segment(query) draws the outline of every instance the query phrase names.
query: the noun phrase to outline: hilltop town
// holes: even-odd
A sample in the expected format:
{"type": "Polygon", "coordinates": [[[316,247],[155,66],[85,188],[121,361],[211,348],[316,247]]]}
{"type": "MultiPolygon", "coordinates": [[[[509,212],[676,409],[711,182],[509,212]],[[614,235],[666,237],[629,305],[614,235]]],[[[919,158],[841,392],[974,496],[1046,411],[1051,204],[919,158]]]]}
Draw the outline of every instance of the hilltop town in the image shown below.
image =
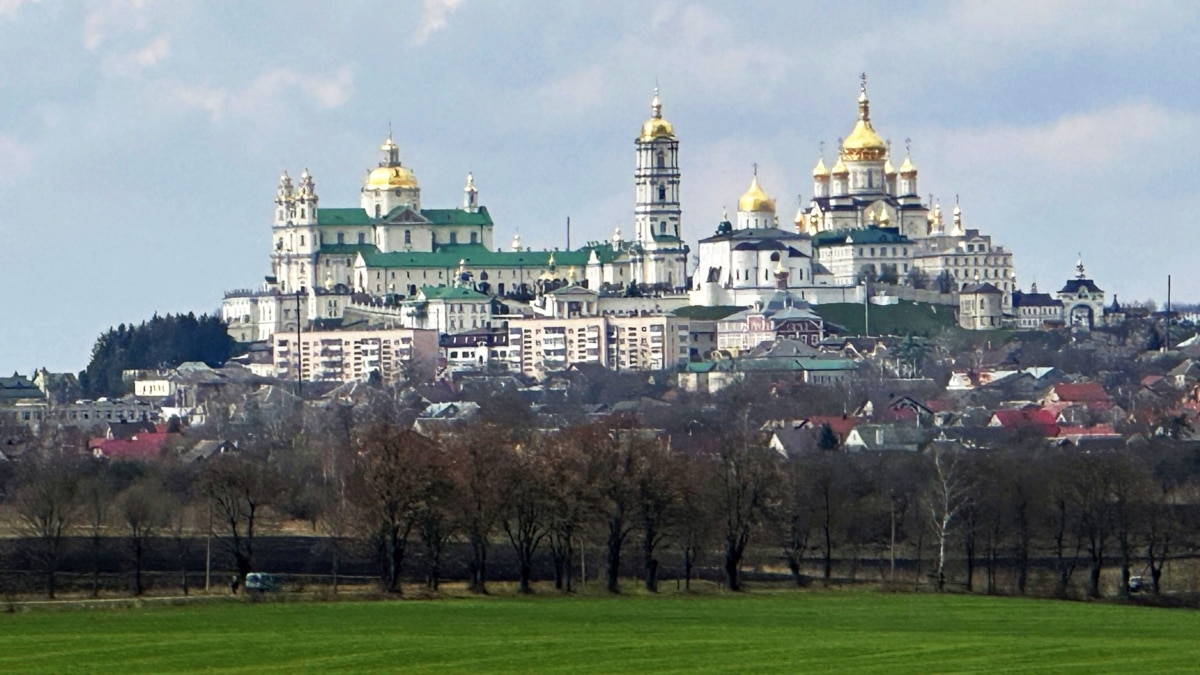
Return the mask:
{"type": "MultiPolygon", "coordinates": [[[[843,441],[878,449],[850,432],[855,424],[892,424],[887,412],[904,400],[911,418],[926,420],[922,443],[963,430],[1032,426],[1054,442],[1126,438],[1132,433],[1162,433],[1145,412],[1190,419],[1197,398],[1192,324],[1180,315],[1123,306],[1087,274],[1082,259],[1052,292],[1020,289],[1012,250],[973,228],[956,202],[947,221],[938,200],[920,197],[916,164],[907,149],[901,160],[874,129],[864,74],[854,120],[830,168],[819,156],[812,171],[812,199],[788,219],[754,174],[733,218],[726,214],[713,226],[688,225],[701,236],[694,250],[685,240],[678,139],[656,88],[648,117],[635,136],[633,219],[629,232],[573,249],[533,250],[514,232],[510,247],[496,246],[496,226],[472,175],[467,176],[460,207],[430,207],[422,203],[420,183],[390,134],[382,146],[379,165],[368,172],[355,206],[324,206],[308,169],[295,181],[284,171],[274,201],[269,271],[260,288],[226,292],[219,315],[239,354],[225,363],[176,363],[165,369],[127,371],[111,396],[88,400],[72,373],[15,374],[0,381],[0,418],[4,421],[6,455],[16,456],[49,426],[77,430],[95,455],[159,453],[167,420],[179,420],[176,429],[201,428],[215,417],[213,407],[284,395],[314,402],[368,385],[388,388],[439,387],[420,419],[468,415],[463,382],[487,382],[521,391],[534,411],[563,382],[607,370],[613,380],[651,379],[655,392],[714,392],[749,378],[803,383],[838,391],[843,441]],[[147,424],[129,450],[104,441],[124,440],[108,424],[147,424]],[[1078,401],[1058,393],[1059,386],[1082,387],[1090,398],[1078,401]]],[[[584,405],[640,405],[636,400],[587,400],[584,405]]]]}
{"type": "MultiPolygon", "coordinates": [[[[874,130],[865,76],[853,124],[830,168],[816,158],[811,199],[787,222],[756,173],[729,214],[688,245],[681,201],[680,142],[657,90],[635,141],[634,215],[629,234],[560,250],[531,250],[515,232],[507,249],[496,246],[496,225],[470,173],[458,208],[430,208],[390,134],[354,206],[322,207],[313,173],[282,174],[274,201],[269,271],[259,288],[226,292],[219,316],[167,316],[105,332],[81,375],[40,371],[0,378],[0,518],[24,534],[25,553],[0,559],[43,575],[51,597],[64,555],[61,538],[90,522],[97,570],[107,505],[118,498],[136,543],[134,595],[143,593],[143,547],[173,527],[184,593],[199,562],[189,540],[220,536],[235,592],[267,558],[276,570],[308,571],[325,553],[284,556],[289,533],[306,526],[333,549],[333,587],[344,564],[398,592],[409,536],[423,540],[425,581],[435,593],[440,578],[466,579],[469,590],[484,592],[488,551],[502,523],[517,556],[505,563],[527,592],[550,554],[556,588],[571,590],[571,565],[585,566],[581,541],[606,550],[606,588],[619,590],[623,541],[635,528],[642,532],[645,588],[657,591],[659,556],[673,560],[676,578],[690,584],[698,556],[724,561],[705,573],[739,591],[743,566],[785,561],[794,583],[856,575],[859,564],[914,568],[914,582],[943,590],[953,577],[972,587],[983,521],[993,522],[987,589],[996,592],[999,567],[1015,572],[1008,590],[1070,596],[1071,572],[1089,555],[1088,596],[1140,589],[1133,565],[1145,559],[1157,593],[1168,545],[1191,540],[1189,531],[1160,529],[1164,509],[1192,519],[1196,420],[1200,412],[1200,341],[1191,314],[1117,302],[1079,261],[1053,292],[1019,288],[1013,251],[973,227],[957,202],[946,219],[938,201],[919,197],[916,165],[908,150],[895,167],[891,147],[874,130]],[[1102,583],[1112,538],[1122,541],[1120,582],[1102,583]],[[281,539],[254,551],[254,528],[281,539]],[[1038,513],[1036,520],[1007,521],[1011,507],[1038,513]],[[1149,488],[1163,471],[1173,477],[1160,491],[1149,488]],[[45,509],[65,515],[47,530],[45,509]],[[668,554],[655,548],[667,539],[679,547],[668,554]],[[1117,484],[1137,486],[1116,498],[1117,484]]],[[[215,560],[209,545],[203,562],[207,587],[215,560]]]]}

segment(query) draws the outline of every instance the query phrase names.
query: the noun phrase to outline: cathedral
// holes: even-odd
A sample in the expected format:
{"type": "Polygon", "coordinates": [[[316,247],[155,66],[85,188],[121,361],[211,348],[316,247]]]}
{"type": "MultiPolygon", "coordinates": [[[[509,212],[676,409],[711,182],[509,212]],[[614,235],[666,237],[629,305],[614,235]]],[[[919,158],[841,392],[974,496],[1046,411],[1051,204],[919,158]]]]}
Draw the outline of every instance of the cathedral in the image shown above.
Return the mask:
{"type": "Polygon", "coordinates": [[[484,295],[525,301],[540,293],[573,283],[606,293],[668,294],[685,292],[688,282],[686,266],[689,249],[683,242],[678,139],[670,122],[663,117],[661,97],[656,87],[649,116],[635,140],[635,185],[633,237],[626,240],[618,227],[610,239],[567,251],[535,251],[522,245],[518,234],[507,251],[494,246],[494,224],[471,174],[467,175],[459,208],[426,208],[422,203],[419,182],[412,168],[405,165],[391,134],[382,145],[380,163],[367,174],[356,207],[321,207],[313,175],[305,169],[297,183],[284,171],[275,194],[269,273],[261,289],[227,291],[221,310],[232,336],[241,342],[266,341],[276,332],[317,321],[336,322],[354,305],[400,305],[421,295],[423,289],[466,286],[484,295]]]}
{"type": "Polygon", "coordinates": [[[908,148],[898,170],[892,163],[890,147],[874,129],[864,74],[857,98],[858,115],[850,134],[839,142],[838,158],[830,170],[821,156],[812,172],[813,196],[807,206],[802,206],[788,228],[780,227],[775,201],[765,192],[756,175],[739,201],[736,224],[724,218],[713,235],[700,241],[699,262],[690,291],[693,305],[743,305],[765,298],[780,289],[792,289],[797,297],[813,302],[862,302],[863,281],[883,280],[915,286],[937,287],[944,293],[954,293],[971,284],[989,283],[1001,291],[1000,306],[1011,313],[1012,293],[1016,288],[1011,251],[993,244],[990,237],[965,226],[961,205],[955,204],[948,227],[937,200],[922,201],[918,191],[918,172],[908,148]]]}

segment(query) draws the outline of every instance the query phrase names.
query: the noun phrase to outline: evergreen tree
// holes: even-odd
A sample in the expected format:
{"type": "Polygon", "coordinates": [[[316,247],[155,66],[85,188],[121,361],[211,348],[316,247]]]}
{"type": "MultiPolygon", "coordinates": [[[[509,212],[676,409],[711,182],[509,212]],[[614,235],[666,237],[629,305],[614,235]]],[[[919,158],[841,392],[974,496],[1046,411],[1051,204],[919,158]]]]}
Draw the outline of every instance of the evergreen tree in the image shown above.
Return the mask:
{"type": "Polygon", "coordinates": [[[139,369],[173,368],[186,361],[201,361],[213,367],[222,365],[233,353],[234,341],[227,335],[227,326],[219,317],[203,315],[198,318],[192,313],[176,315],[155,316],[137,326],[120,324],[99,336],[93,348],[90,363],[79,376],[80,384],[86,394],[93,397],[106,396],[118,396],[128,392],[128,385],[122,379],[123,370],[139,369]]]}

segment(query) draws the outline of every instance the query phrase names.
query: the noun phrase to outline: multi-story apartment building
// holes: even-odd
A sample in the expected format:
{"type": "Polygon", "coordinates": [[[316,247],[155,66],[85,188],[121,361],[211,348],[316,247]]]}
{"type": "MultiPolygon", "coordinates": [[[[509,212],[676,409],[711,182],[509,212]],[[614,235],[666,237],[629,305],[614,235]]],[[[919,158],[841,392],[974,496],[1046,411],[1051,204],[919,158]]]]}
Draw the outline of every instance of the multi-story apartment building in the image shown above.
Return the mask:
{"type": "Polygon", "coordinates": [[[308,331],[299,334],[278,333],[273,336],[275,375],[283,379],[311,381],[341,381],[364,380],[376,373],[385,382],[394,382],[403,378],[405,367],[411,364],[428,363],[432,368],[438,356],[438,333],[434,330],[403,328],[372,330],[308,331]]]}

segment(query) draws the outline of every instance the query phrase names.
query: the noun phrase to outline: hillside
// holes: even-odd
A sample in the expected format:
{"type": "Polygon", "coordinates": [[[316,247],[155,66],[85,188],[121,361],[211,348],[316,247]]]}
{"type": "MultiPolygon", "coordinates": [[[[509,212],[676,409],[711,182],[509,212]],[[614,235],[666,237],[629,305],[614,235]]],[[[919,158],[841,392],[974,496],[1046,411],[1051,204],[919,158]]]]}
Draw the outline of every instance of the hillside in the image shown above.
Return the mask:
{"type": "MultiPolygon", "coordinates": [[[[869,334],[874,335],[910,335],[932,337],[944,331],[959,332],[952,307],[901,301],[895,305],[869,305],[869,334]]],[[[864,326],[864,305],[855,303],[815,304],[812,309],[825,320],[843,327],[848,335],[864,335],[867,331],[864,326]]]]}

